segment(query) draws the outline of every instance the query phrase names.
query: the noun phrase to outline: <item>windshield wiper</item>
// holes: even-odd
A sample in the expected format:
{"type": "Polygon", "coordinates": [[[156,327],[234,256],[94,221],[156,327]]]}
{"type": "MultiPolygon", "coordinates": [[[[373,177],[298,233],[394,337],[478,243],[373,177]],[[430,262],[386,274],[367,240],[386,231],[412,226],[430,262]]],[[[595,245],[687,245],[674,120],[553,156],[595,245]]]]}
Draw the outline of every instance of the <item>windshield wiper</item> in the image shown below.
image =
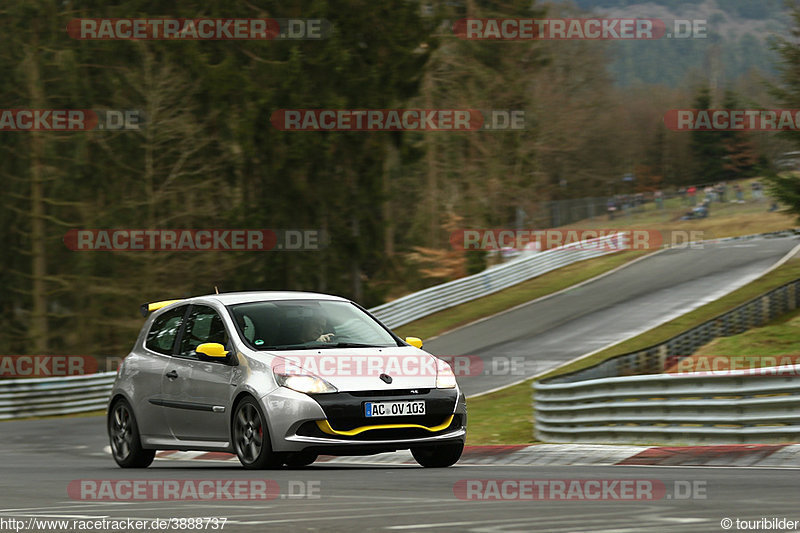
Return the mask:
{"type": "Polygon", "coordinates": [[[331,344],[325,344],[318,347],[321,348],[380,348],[391,347],[391,345],[380,345],[368,344],[349,342],[338,342],[331,344]]]}
{"type": "Polygon", "coordinates": [[[266,346],[257,346],[255,350],[262,351],[277,351],[298,349],[302,349],[309,348],[308,344],[295,344],[291,345],[266,346]]]}
{"type": "Polygon", "coordinates": [[[272,346],[257,346],[256,349],[260,351],[281,351],[292,350],[315,349],[340,348],[387,348],[395,345],[379,345],[359,343],[349,342],[336,342],[334,343],[324,344],[308,343],[272,346]]]}

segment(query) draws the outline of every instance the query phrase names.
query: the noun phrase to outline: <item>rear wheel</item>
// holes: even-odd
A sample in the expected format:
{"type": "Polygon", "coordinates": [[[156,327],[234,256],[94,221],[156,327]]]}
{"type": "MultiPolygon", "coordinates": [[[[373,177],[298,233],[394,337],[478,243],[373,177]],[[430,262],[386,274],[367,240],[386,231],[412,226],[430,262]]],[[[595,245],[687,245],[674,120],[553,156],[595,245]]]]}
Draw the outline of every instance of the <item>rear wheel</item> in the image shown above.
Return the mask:
{"type": "Polygon", "coordinates": [[[156,450],[147,450],[142,448],[138,427],[130,405],[126,400],[120,399],[114,403],[109,411],[107,426],[113,458],[121,468],[145,468],[153,462],[156,450]]]}
{"type": "Polygon", "coordinates": [[[291,468],[297,468],[307,466],[311,464],[317,460],[318,454],[313,453],[309,452],[298,452],[289,454],[284,461],[285,465],[291,468]]]}
{"type": "Polygon", "coordinates": [[[251,397],[246,397],[237,405],[233,420],[233,440],[236,453],[243,466],[248,469],[261,469],[279,467],[282,462],[279,456],[272,451],[271,443],[265,418],[257,402],[251,397]]]}
{"type": "Polygon", "coordinates": [[[463,451],[464,443],[456,443],[437,446],[411,448],[411,452],[415,460],[423,467],[436,468],[448,467],[456,463],[459,459],[463,451]]]}

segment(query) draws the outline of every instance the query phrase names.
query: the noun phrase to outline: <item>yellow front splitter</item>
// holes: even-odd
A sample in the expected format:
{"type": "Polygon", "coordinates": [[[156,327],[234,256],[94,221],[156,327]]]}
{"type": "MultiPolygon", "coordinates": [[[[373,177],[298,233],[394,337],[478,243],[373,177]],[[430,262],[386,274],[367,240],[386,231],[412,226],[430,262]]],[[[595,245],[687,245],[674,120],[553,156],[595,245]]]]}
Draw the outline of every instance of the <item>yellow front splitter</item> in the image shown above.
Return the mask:
{"type": "Polygon", "coordinates": [[[320,420],[316,421],[318,428],[325,433],[330,435],[347,436],[354,436],[362,433],[368,431],[380,429],[423,429],[432,432],[442,431],[451,425],[455,415],[451,415],[445,422],[439,425],[431,427],[415,424],[390,424],[363,426],[349,430],[337,430],[332,428],[328,420],[320,420]]]}

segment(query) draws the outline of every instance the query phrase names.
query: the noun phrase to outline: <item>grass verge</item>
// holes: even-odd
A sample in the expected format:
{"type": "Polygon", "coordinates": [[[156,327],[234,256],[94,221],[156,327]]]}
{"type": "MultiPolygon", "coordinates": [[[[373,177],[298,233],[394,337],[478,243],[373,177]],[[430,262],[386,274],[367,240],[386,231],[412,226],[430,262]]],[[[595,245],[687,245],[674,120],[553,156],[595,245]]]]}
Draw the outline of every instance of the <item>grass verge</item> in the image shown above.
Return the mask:
{"type": "Polygon", "coordinates": [[[717,369],[728,370],[760,368],[770,366],[786,366],[800,363],[800,337],[797,333],[800,329],[800,308],[761,326],[736,335],[716,339],[702,347],[686,361],[682,361],[676,367],[685,369],[712,370],[717,369]]]}
{"type": "Polygon", "coordinates": [[[534,443],[533,430],[531,381],[527,381],[493,393],[468,400],[468,420],[467,445],[494,445],[527,444],[534,443]]]}
{"type": "MultiPolygon", "coordinates": [[[[742,187],[746,189],[746,203],[725,202],[727,203],[712,202],[709,218],[693,220],[680,220],[681,216],[693,208],[683,204],[681,198],[673,198],[666,201],[663,210],[656,209],[653,203],[643,205],[640,212],[617,216],[612,222],[605,217],[597,217],[592,220],[585,220],[568,225],[564,229],[580,228],[585,229],[624,229],[628,228],[662,230],[703,231],[705,239],[720,238],[778,231],[796,226],[796,219],[791,215],[782,211],[769,212],[768,208],[771,201],[767,200],[756,201],[752,199],[749,182],[742,182],[742,187]]],[[[702,196],[696,203],[700,203],[702,196]]]]}

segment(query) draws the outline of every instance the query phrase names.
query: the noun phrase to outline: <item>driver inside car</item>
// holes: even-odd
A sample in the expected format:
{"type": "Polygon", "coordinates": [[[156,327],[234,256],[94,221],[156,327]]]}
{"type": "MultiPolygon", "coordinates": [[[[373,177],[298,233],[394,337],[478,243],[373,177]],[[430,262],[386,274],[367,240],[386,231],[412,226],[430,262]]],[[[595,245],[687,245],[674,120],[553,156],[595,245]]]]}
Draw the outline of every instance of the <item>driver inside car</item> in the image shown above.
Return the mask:
{"type": "Polygon", "coordinates": [[[327,320],[323,315],[316,313],[303,323],[303,337],[305,342],[328,342],[332,341],[335,334],[333,333],[326,333],[327,325],[327,320]]]}

